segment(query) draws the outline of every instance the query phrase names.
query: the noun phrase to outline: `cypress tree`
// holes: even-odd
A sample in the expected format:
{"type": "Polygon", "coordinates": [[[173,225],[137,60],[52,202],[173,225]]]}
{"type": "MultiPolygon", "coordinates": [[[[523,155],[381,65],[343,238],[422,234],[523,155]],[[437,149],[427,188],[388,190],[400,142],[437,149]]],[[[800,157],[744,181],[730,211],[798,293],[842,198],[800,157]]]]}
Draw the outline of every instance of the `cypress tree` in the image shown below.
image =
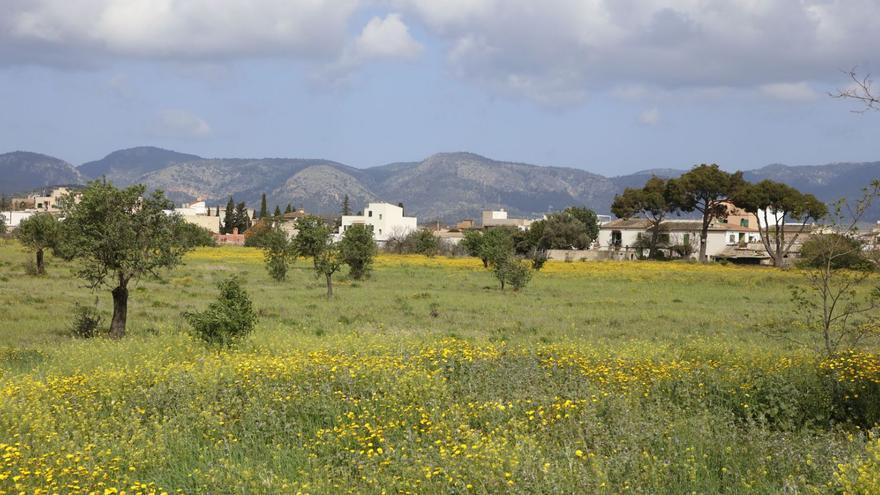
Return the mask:
{"type": "MultiPolygon", "coordinates": [[[[232,197],[230,197],[226,207],[224,219],[223,224],[223,229],[220,230],[224,234],[228,234],[232,233],[233,229],[237,227],[237,220],[236,216],[235,205],[232,197]]],[[[218,210],[219,212],[219,205],[218,210]]]]}
{"type": "Polygon", "coordinates": [[[291,203],[288,203],[286,209],[285,208],[285,213],[291,213],[292,211],[292,207],[291,203]]]}
{"type": "Polygon", "coordinates": [[[276,205],[274,213],[274,215],[276,218],[280,218],[282,214],[279,206],[277,205],[276,205]]]}
{"type": "Polygon", "coordinates": [[[346,194],[344,197],[342,205],[342,216],[346,216],[351,214],[349,196],[346,194]]]}
{"type": "Polygon", "coordinates": [[[255,218],[265,218],[268,214],[266,195],[267,194],[263,193],[261,199],[261,204],[259,213],[259,217],[255,216],[255,218]]]}

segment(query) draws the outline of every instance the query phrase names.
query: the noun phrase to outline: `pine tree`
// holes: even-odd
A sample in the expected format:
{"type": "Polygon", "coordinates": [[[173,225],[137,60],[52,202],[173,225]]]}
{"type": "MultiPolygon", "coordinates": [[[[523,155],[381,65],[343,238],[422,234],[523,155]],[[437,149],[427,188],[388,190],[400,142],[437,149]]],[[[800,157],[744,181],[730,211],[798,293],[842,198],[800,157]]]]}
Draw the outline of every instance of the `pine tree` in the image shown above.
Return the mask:
{"type": "Polygon", "coordinates": [[[274,217],[279,218],[283,215],[282,214],[279,206],[277,204],[274,211],[274,217]]]}
{"type": "MultiPolygon", "coordinates": [[[[236,216],[235,205],[232,197],[230,197],[226,207],[224,219],[223,224],[223,229],[220,230],[224,234],[229,234],[233,232],[233,229],[237,227],[237,221],[236,216]]],[[[218,216],[219,214],[219,205],[218,207],[218,216]]]]}
{"type": "Polygon", "coordinates": [[[263,193],[261,199],[261,205],[259,213],[259,217],[255,216],[255,218],[265,218],[268,214],[266,195],[267,194],[263,193]]]}
{"type": "Polygon", "coordinates": [[[344,197],[342,205],[342,216],[346,216],[351,214],[349,196],[346,194],[344,197]]]}
{"type": "Polygon", "coordinates": [[[291,213],[292,211],[292,207],[291,203],[288,203],[284,213],[291,213]]]}
{"type": "Polygon", "coordinates": [[[234,218],[235,220],[235,225],[238,229],[239,233],[242,234],[251,226],[251,220],[247,210],[246,203],[241,201],[235,208],[234,218]]]}

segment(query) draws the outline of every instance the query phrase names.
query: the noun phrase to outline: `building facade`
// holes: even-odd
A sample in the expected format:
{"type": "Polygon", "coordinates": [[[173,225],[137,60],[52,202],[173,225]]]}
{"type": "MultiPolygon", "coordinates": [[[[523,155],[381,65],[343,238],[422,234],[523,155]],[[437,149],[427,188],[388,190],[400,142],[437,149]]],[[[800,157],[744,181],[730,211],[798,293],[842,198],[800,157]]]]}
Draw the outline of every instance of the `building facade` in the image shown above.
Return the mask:
{"type": "Polygon", "coordinates": [[[361,215],[346,215],[342,216],[338,234],[341,235],[353,225],[367,225],[372,227],[374,239],[379,243],[383,243],[393,237],[404,236],[417,230],[417,217],[405,217],[403,208],[389,203],[369,203],[361,215]]]}

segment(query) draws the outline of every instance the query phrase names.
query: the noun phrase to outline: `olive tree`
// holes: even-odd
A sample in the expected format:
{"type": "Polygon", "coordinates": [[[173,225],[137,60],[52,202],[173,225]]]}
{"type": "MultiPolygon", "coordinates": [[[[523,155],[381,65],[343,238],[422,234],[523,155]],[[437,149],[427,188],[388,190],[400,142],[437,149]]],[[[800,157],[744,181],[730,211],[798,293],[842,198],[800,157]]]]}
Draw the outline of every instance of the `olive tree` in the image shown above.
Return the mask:
{"type": "Polygon", "coordinates": [[[726,218],[728,211],[728,201],[744,183],[741,172],[729,173],[720,169],[717,164],[707,165],[703,164],[695,167],[678,178],[669,180],[670,198],[676,207],[685,212],[700,212],[702,219],[700,239],[699,262],[706,262],[707,239],[709,226],[715,219],[726,218]]]}
{"type": "Polygon", "coordinates": [[[327,299],[333,298],[332,277],[341,267],[344,263],[339,246],[332,240],[330,227],[320,218],[313,216],[308,216],[297,220],[297,234],[293,241],[293,246],[296,252],[300,255],[312,258],[316,277],[325,277],[327,288],[327,299]]]}
{"type": "Polygon", "coordinates": [[[808,222],[819,220],[827,214],[827,206],[812,195],[803,193],[788,185],[768,180],[764,180],[756,184],[744,184],[733,197],[734,204],[757,217],[762,242],[767,252],[777,267],[782,267],[793,245],[806,228],[808,222]],[[793,220],[799,222],[799,227],[786,240],[786,224],[793,220]]]}
{"type": "Polygon", "coordinates": [[[36,263],[36,274],[41,275],[45,274],[44,250],[56,247],[58,239],[59,223],[55,216],[49,213],[38,213],[21,221],[15,233],[17,238],[22,244],[30,249],[35,253],[36,263]]]}
{"type": "Polygon", "coordinates": [[[125,336],[130,282],[145,276],[159,277],[161,270],[172,268],[180,264],[185,253],[191,249],[177,234],[183,221],[178,215],[168,215],[163,211],[173,207],[160,190],[145,196],[145,186],[136,185],[120,189],[107,182],[94,181],[82,191],[78,202],[66,201],[63,208],[65,219],[62,223],[62,254],[67,258],[80,260],[82,264],[78,274],[94,289],[104,286],[112,288],[113,310],[110,332],[111,337],[120,338],[125,336]]]}
{"type": "Polygon", "coordinates": [[[295,249],[287,234],[278,224],[274,226],[269,227],[267,231],[261,234],[261,244],[263,249],[265,262],[267,270],[273,279],[280,282],[286,279],[290,263],[296,256],[295,249]]]}
{"type": "Polygon", "coordinates": [[[372,263],[377,251],[376,244],[373,235],[372,227],[360,224],[356,224],[348,227],[343,234],[340,244],[341,255],[343,260],[349,267],[349,273],[351,277],[356,280],[360,280],[368,276],[372,268],[372,263]]]}

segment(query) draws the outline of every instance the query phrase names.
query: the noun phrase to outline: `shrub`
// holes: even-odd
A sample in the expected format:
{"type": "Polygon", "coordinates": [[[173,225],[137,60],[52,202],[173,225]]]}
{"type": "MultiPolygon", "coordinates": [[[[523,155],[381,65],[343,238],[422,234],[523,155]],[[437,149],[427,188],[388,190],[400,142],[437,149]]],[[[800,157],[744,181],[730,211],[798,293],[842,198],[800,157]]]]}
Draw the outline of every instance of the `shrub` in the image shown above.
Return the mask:
{"type": "Polygon", "coordinates": [[[431,231],[424,229],[420,229],[409,234],[406,240],[406,244],[410,246],[413,253],[425,255],[430,257],[436,255],[439,249],[439,239],[431,231]]]}
{"type": "Polygon", "coordinates": [[[189,248],[200,247],[215,247],[217,244],[211,231],[201,226],[184,221],[176,224],[176,238],[181,245],[189,248]]]}
{"type": "Polygon", "coordinates": [[[252,332],[257,320],[250,297],[241,286],[236,278],[233,277],[222,281],[217,285],[220,292],[217,301],[211,303],[205,311],[199,312],[186,312],[182,315],[193,328],[195,334],[208,344],[219,345],[230,345],[252,332]]]}
{"type": "Polygon", "coordinates": [[[103,318],[95,307],[84,306],[77,303],[74,310],[74,315],[70,330],[72,336],[78,338],[92,338],[98,335],[103,318]]]}
{"type": "Polygon", "coordinates": [[[803,245],[801,249],[799,265],[804,268],[821,268],[829,262],[832,269],[847,269],[863,271],[872,270],[874,265],[864,252],[862,243],[859,239],[835,233],[812,235],[803,245]]]}
{"type": "Polygon", "coordinates": [[[493,270],[501,285],[501,289],[504,290],[506,285],[510,285],[514,291],[518,291],[526,286],[531,278],[531,271],[527,264],[512,256],[510,256],[497,261],[494,266],[493,270]]]}
{"type": "Polygon", "coordinates": [[[260,236],[261,243],[264,251],[264,256],[267,270],[272,278],[277,281],[281,281],[285,280],[288,271],[290,260],[295,257],[292,246],[285,232],[279,227],[275,227],[268,232],[260,236]]]}

